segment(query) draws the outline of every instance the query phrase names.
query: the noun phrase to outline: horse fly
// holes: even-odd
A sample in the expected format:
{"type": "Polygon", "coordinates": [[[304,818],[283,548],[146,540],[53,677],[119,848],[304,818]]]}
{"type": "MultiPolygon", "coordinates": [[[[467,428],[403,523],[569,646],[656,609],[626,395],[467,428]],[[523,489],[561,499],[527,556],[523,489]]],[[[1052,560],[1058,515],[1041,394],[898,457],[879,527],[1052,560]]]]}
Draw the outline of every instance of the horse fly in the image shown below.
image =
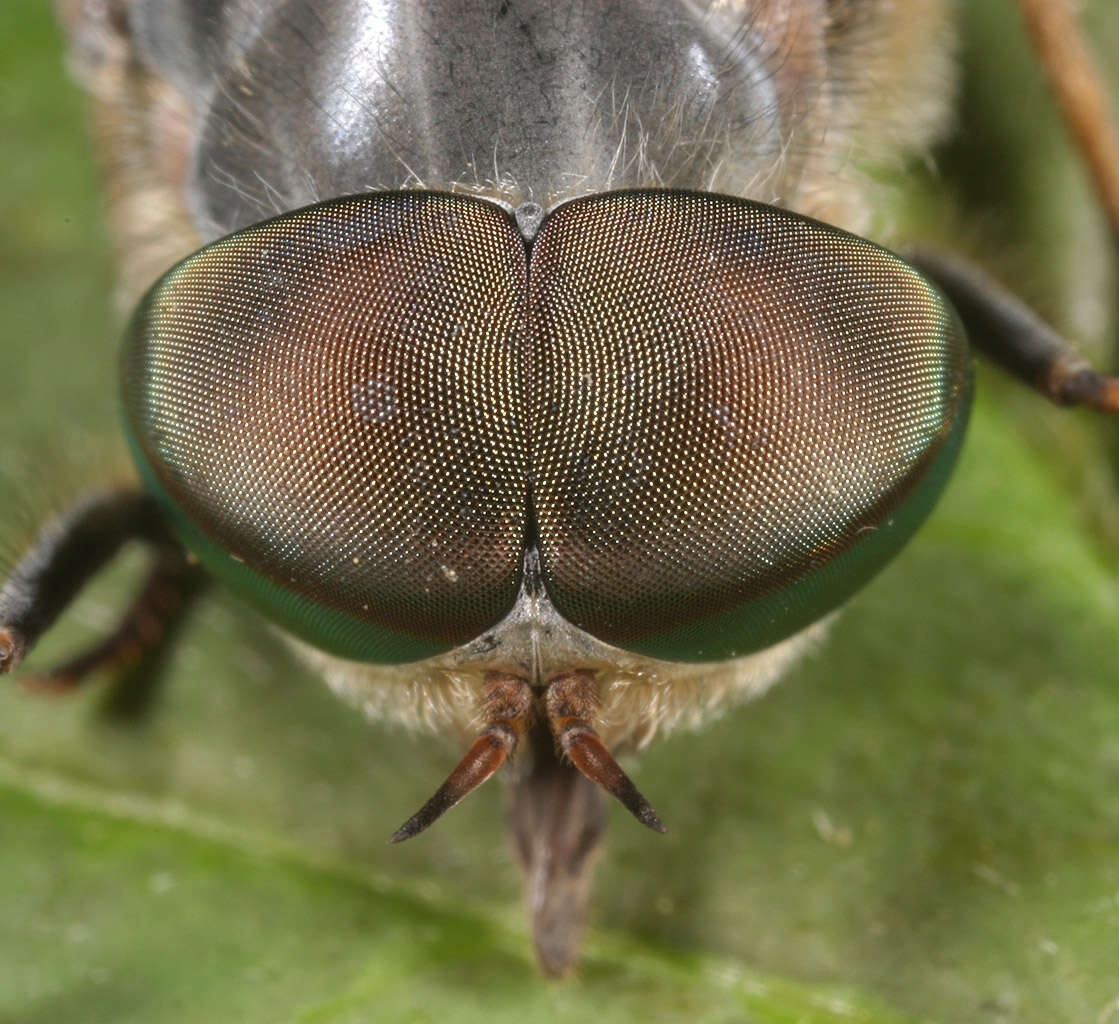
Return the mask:
{"type": "Polygon", "coordinates": [[[895,554],[937,501],[963,437],[972,387],[966,326],[988,353],[1053,400],[1117,411],[1119,385],[1093,371],[1021,304],[957,260],[936,253],[904,259],[868,241],[881,189],[867,170],[923,152],[948,124],[951,30],[948,0],[638,0],[570,5],[539,1],[61,0],[75,68],[92,95],[121,260],[121,293],[134,311],[123,344],[120,394],[139,485],[91,495],[41,532],[0,591],[0,668],[12,670],[88,578],[129,538],[145,539],[156,553],[147,582],[104,643],[43,675],[59,687],[161,642],[208,574],[259,608],[336,691],[370,713],[451,733],[468,751],[428,802],[391,837],[411,839],[499,769],[511,785],[510,818],[541,969],[562,976],[576,962],[608,792],[654,832],[666,827],[614,757],[767,689],[822,633],[836,608],[895,554]]]}

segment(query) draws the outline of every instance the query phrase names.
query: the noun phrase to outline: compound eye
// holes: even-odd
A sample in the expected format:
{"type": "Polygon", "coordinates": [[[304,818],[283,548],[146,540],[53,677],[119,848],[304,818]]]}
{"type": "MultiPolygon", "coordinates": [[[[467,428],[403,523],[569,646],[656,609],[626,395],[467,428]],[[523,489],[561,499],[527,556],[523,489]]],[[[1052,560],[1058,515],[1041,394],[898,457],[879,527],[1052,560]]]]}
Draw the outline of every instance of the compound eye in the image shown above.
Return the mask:
{"type": "Polygon", "coordinates": [[[532,391],[534,507],[545,587],[561,614],[602,640],[648,655],[689,661],[728,658],[772,644],[835,608],[892,557],[925,517],[943,487],[962,439],[970,395],[970,358],[960,323],[936,289],[904,261],[867,241],[774,207],[705,194],[642,192],[597,196],[563,205],[545,222],[534,244],[529,276],[537,386],[532,391]]]}
{"type": "Polygon", "coordinates": [[[526,548],[537,547],[547,595],[561,614],[597,638],[641,653],[686,660],[725,658],[772,644],[835,607],[895,553],[927,513],[944,483],[961,440],[970,391],[970,361],[958,321],[934,288],[903,261],[868,242],[772,207],[705,194],[631,191],[569,202],[544,221],[529,253],[510,216],[483,201],[435,193],[390,193],[330,201],[248,228],[201,250],[168,273],[142,301],[125,342],[122,373],[128,434],[142,472],[180,533],[208,567],[309,642],[346,657],[390,663],[421,658],[470,641],[498,623],[516,604],[526,548]]]}
{"type": "Polygon", "coordinates": [[[473,639],[500,619],[516,601],[525,538],[529,455],[516,419],[522,375],[514,338],[522,335],[527,250],[510,217],[492,204],[448,195],[395,192],[326,202],[243,230],[201,250],[168,273],[147,295],[132,321],[123,352],[123,394],[128,432],[141,472],[186,541],[212,571],[256,602],[270,616],[314,644],[347,657],[388,663],[421,658],[473,639]]]}

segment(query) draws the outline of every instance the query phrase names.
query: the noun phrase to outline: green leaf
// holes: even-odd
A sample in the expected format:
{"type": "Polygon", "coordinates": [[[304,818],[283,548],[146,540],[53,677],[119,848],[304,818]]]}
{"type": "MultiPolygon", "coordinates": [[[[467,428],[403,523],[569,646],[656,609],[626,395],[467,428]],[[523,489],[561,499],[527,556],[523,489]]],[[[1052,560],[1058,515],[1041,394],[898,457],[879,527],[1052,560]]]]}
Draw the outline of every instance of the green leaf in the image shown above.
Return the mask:
{"type": "MultiPolygon", "coordinates": [[[[220,592],[202,606],[173,655],[161,699],[145,720],[127,726],[103,715],[104,681],[66,701],[31,696],[7,679],[0,688],[0,1022],[345,1021],[663,1020],[732,1021],[1119,1021],[1119,609],[1114,498],[1103,430],[1088,414],[1055,412],[982,370],[979,406],[956,480],[918,540],[846,610],[828,642],[763,701],[724,717],[707,730],[655,743],[632,768],[671,829],[657,838],[617,813],[597,881],[596,918],[579,975],[557,986],[535,973],[497,786],[486,787],[425,836],[399,847],[385,842],[457,759],[441,742],[369,725],[292,662],[274,636],[220,592]]],[[[4,489],[0,515],[12,549],[45,507],[55,507],[115,435],[113,284],[77,92],[62,80],[58,42],[38,5],[8,4],[0,15],[5,66],[0,111],[9,157],[1,168],[0,473],[20,483],[4,489]]],[[[1033,208],[1055,201],[1052,188],[1014,189],[1027,244],[1040,246],[1025,276],[1060,267],[1048,309],[1078,323],[1089,276],[1107,313],[1106,272],[1066,269],[1103,260],[1088,198],[1061,187],[1061,214],[1033,208]]],[[[137,576],[133,555],[88,591],[34,656],[43,665],[103,630],[137,576]]],[[[949,153],[943,179],[914,181],[915,208],[944,201],[965,221],[968,186],[949,153]]],[[[1063,145],[1039,84],[1027,106],[1039,148],[1026,164],[1041,167],[1063,145]]],[[[1101,41],[1114,27],[1095,7],[1101,41]]]]}

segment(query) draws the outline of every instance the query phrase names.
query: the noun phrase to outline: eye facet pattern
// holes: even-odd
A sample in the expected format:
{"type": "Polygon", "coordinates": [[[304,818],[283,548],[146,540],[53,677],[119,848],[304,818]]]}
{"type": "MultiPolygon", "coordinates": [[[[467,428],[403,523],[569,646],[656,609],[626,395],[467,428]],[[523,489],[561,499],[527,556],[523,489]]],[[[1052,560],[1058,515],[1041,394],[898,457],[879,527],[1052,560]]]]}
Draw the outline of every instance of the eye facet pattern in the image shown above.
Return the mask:
{"type": "Polygon", "coordinates": [[[338,199],[278,217],[207,246],[165,275],[141,302],[125,341],[122,368],[126,422],[140,469],[179,531],[207,565],[309,641],[344,656],[384,662],[413,660],[468,642],[496,624],[515,604],[526,549],[537,549],[546,593],[561,615],[601,640],[647,654],[690,661],[731,657],[776,642],[839,604],[894,554],[933,506],[960,442],[970,393],[970,360],[956,316],[930,284],[900,259],[864,240],[770,206],[702,193],[642,191],[604,194],[566,203],[547,216],[529,247],[509,213],[481,200],[441,193],[395,192],[338,199]]]}
{"type": "Polygon", "coordinates": [[[585,630],[615,645],[668,658],[705,660],[747,653],[781,639],[833,609],[893,556],[933,505],[962,436],[969,396],[970,358],[957,317],[929,283],[899,258],[863,239],[770,206],[694,193],[648,192],[604,195],[564,205],[546,222],[533,248],[529,299],[534,332],[533,442],[534,504],[546,590],[559,612],[585,630]]]}
{"type": "MultiPolygon", "coordinates": [[[[399,193],[325,203],[249,228],[207,247],[172,270],[146,298],[132,326],[124,354],[125,403],[131,434],[175,515],[238,563],[226,565],[219,550],[202,551],[282,615],[285,602],[274,586],[328,612],[308,639],[356,656],[408,660],[464,643],[501,618],[515,599],[525,539],[528,454],[517,415],[525,245],[505,214],[490,204],[443,195],[399,193]]],[[[304,605],[291,613],[295,626],[309,609],[304,605]]]]}

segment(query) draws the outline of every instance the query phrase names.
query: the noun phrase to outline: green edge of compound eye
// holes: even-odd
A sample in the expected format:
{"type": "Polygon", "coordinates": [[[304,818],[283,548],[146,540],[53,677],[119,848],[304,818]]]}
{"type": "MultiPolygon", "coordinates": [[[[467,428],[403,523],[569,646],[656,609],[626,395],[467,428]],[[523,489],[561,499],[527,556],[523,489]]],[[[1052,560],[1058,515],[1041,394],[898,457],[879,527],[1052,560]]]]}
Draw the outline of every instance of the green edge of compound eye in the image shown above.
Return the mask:
{"type": "Polygon", "coordinates": [[[881,524],[863,531],[859,539],[817,569],[810,570],[793,583],[759,600],[625,645],[634,652],[669,661],[696,662],[726,660],[758,651],[781,641],[837,609],[893,559],[930,514],[950,478],[965,437],[973,390],[973,372],[969,361],[963,388],[938,450],[916,478],[908,494],[881,524]]]}
{"type": "Polygon", "coordinates": [[[448,648],[362,620],[325,606],[278,584],[236,559],[190,521],[160,483],[136,438],[126,412],[125,418],[125,436],[145,486],[155,499],[178,537],[210,573],[250,603],[273,623],[324,652],[346,659],[379,664],[399,664],[417,661],[445,652],[448,648]]]}

